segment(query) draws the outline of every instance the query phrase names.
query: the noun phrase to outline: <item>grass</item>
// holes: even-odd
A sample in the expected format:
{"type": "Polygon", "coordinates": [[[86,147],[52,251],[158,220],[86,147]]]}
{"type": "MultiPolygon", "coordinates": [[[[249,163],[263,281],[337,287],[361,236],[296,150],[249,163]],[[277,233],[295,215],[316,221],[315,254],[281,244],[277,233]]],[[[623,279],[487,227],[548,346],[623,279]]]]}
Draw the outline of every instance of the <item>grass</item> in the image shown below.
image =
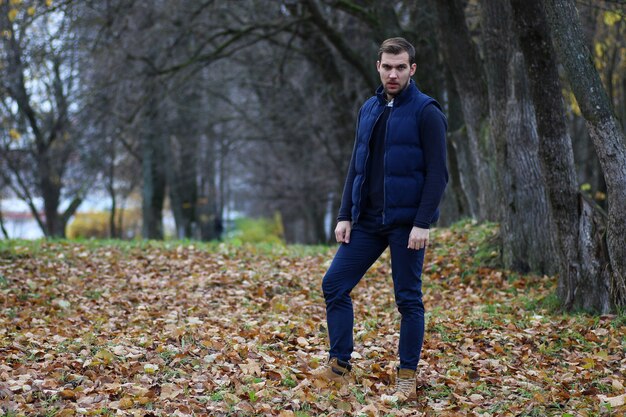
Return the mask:
{"type": "Polygon", "coordinates": [[[273,243],[239,243],[211,241],[207,242],[187,239],[179,240],[145,240],[141,239],[131,240],[103,239],[39,239],[33,240],[15,239],[0,240],[0,260],[9,260],[24,257],[53,257],[58,255],[59,246],[70,248],[75,252],[83,250],[92,251],[109,248],[114,248],[122,254],[126,255],[140,251],[151,249],[171,250],[190,249],[215,253],[236,254],[243,248],[252,255],[270,255],[278,257],[295,258],[318,255],[330,251],[331,247],[327,245],[304,245],[298,244],[288,245],[273,243]]]}
{"type": "MultiPolygon", "coordinates": [[[[301,416],[323,415],[321,405],[337,413],[347,400],[300,384],[325,353],[327,337],[319,283],[334,247],[178,241],[40,241],[0,241],[0,317],[7,335],[30,349],[26,335],[45,345],[52,361],[91,360],[102,350],[112,351],[116,345],[132,346],[142,355],[138,358],[97,359],[84,372],[107,372],[124,383],[139,383],[138,376],[154,383],[187,381],[194,373],[210,372],[235,382],[212,388],[197,396],[187,385],[179,401],[191,398],[224,415],[240,415],[235,399],[258,405],[271,404],[273,411],[287,409],[301,416]],[[275,358],[273,374],[243,374],[237,366],[218,366],[229,358],[262,361],[258,356],[275,358]],[[56,325],[68,332],[68,339],[56,343],[45,330],[56,325]],[[145,374],[143,365],[155,357],[160,365],[158,372],[145,374]],[[69,318],[81,318],[91,327],[65,327],[69,318]],[[186,326],[185,316],[200,318],[203,323],[186,326]],[[298,335],[310,342],[308,348],[296,345],[298,335]],[[215,363],[202,361],[207,354],[220,356],[215,363]],[[290,407],[290,397],[300,400],[298,411],[290,407]],[[264,384],[266,391],[249,389],[249,384],[264,384]],[[177,322],[164,329],[175,309],[177,322]],[[144,314],[127,307],[142,305],[144,314]],[[125,373],[134,366],[138,373],[125,373]]],[[[427,334],[424,347],[426,385],[421,406],[433,413],[446,404],[459,407],[459,413],[500,415],[513,406],[515,415],[571,415],[608,416],[611,411],[599,403],[596,394],[618,395],[610,379],[621,378],[617,357],[626,350],[626,339],[622,336],[626,318],[623,311],[613,316],[594,317],[583,313],[565,314],[559,310],[555,278],[516,274],[493,265],[496,227],[462,221],[448,229],[435,230],[432,249],[424,273],[427,334]],[[484,397],[484,404],[469,404],[458,399],[478,394],[484,397]],[[571,400],[558,399],[563,390],[573,396],[571,400]]],[[[385,255],[353,293],[357,329],[367,336],[354,338],[363,357],[356,364],[359,382],[368,379],[372,385],[358,384],[348,390],[353,415],[380,394],[388,382],[384,371],[373,371],[372,364],[389,365],[395,358],[398,317],[390,286],[389,255],[385,255]]],[[[13,350],[13,359],[3,362],[12,368],[26,364],[34,369],[44,366],[37,356],[28,350],[13,350]]],[[[40,398],[36,416],[57,413],[62,399],[40,398]]],[[[90,415],[112,415],[116,412],[98,405],[90,415]]],[[[54,377],[67,385],[72,372],[54,377]]],[[[154,415],[170,415],[156,402],[154,415]]],[[[0,342],[0,347],[12,349],[10,343],[0,342]]]]}

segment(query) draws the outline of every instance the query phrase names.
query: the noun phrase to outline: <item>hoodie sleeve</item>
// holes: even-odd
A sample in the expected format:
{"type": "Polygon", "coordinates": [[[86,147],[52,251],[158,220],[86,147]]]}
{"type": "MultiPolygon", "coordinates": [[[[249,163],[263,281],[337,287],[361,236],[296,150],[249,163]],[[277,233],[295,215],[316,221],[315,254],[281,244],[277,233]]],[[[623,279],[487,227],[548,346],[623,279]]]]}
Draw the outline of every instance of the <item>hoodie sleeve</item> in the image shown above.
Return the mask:
{"type": "Polygon", "coordinates": [[[417,227],[428,229],[436,212],[448,181],[448,174],[446,162],[446,137],[447,123],[446,118],[436,104],[429,104],[422,111],[420,127],[420,133],[426,170],[424,184],[419,208],[413,223],[417,227]]]}

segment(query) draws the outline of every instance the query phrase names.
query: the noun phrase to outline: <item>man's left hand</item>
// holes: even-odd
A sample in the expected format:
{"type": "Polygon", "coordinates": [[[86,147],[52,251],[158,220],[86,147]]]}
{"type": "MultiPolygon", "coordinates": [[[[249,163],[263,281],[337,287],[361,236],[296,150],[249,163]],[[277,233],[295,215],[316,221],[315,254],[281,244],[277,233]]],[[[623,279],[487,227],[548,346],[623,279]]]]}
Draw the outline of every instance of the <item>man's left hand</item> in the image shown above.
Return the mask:
{"type": "Polygon", "coordinates": [[[411,231],[409,236],[408,247],[410,249],[418,250],[423,249],[428,246],[429,238],[429,229],[425,229],[414,226],[411,231]]]}

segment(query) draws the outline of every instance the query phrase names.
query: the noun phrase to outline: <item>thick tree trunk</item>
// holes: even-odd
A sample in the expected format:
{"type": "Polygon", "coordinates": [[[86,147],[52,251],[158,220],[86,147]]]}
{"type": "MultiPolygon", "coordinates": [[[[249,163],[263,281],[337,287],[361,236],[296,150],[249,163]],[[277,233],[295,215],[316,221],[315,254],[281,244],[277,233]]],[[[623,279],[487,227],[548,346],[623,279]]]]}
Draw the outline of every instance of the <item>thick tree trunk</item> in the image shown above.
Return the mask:
{"type": "Polygon", "coordinates": [[[197,162],[196,157],[197,143],[189,143],[190,138],[185,138],[185,144],[176,143],[176,137],[171,137],[166,140],[168,146],[165,155],[165,168],[171,207],[175,220],[177,237],[180,239],[193,237],[193,226],[196,220],[197,188],[196,182],[197,178],[197,162]]]}
{"type": "Polygon", "coordinates": [[[544,10],[540,0],[511,0],[520,45],[523,52],[537,119],[537,129],[540,137],[539,148],[543,173],[546,179],[554,227],[557,238],[556,242],[559,274],[557,293],[564,308],[569,310],[581,308],[605,314],[609,310],[607,278],[607,269],[601,266],[609,264],[602,250],[602,240],[599,227],[602,223],[594,211],[594,207],[579,194],[572,142],[567,131],[565,109],[557,67],[556,57],[552,44],[544,10]]]}
{"type": "Polygon", "coordinates": [[[450,178],[442,206],[442,220],[449,223],[449,219],[456,219],[468,216],[474,218],[478,218],[478,193],[476,179],[472,173],[468,141],[464,127],[463,115],[460,98],[452,75],[449,68],[446,72],[446,79],[448,118],[448,132],[447,143],[448,169],[450,178]],[[446,204],[453,206],[447,210],[452,213],[444,216],[446,204]]]}
{"type": "Polygon", "coordinates": [[[572,0],[546,0],[545,5],[549,24],[551,28],[557,52],[564,67],[581,111],[587,122],[588,129],[601,165],[607,185],[608,209],[608,218],[606,238],[611,270],[611,298],[615,306],[620,307],[626,306],[626,245],[623,240],[626,235],[626,163],[626,141],[619,125],[593,62],[590,52],[585,43],[577,11],[572,0]]]}
{"type": "MultiPolygon", "coordinates": [[[[142,235],[144,239],[163,239],[163,228],[162,213],[165,196],[166,178],[164,169],[165,159],[163,142],[161,136],[157,133],[153,131],[148,131],[143,134],[141,142],[142,152],[142,175],[143,179],[142,194],[142,210],[143,214],[142,235]]],[[[156,117],[155,103],[153,103],[151,109],[154,113],[149,117],[152,119],[156,117]]]]}
{"type": "Polygon", "coordinates": [[[507,111],[505,136],[506,146],[506,154],[505,169],[510,173],[504,176],[512,179],[513,184],[505,189],[504,194],[510,198],[507,202],[503,222],[511,232],[509,236],[503,236],[503,254],[505,266],[520,271],[526,270],[546,274],[553,274],[559,270],[554,261],[556,257],[555,248],[556,234],[551,226],[552,218],[549,206],[545,180],[541,170],[541,165],[538,154],[538,140],[534,108],[528,90],[528,85],[522,55],[518,52],[513,57],[510,64],[509,99],[506,107],[507,111]]]}
{"type": "Polygon", "coordinates": [[[218,208],[217,189],[217,166],[216,168],[217,148],[215,137],[219,136],[220,132],[210,131],[211,137],[204,137],[201,139],[202,147],[200,163],[202,176],[196,208],[196,216],[200,229],[200,238],[205,241],[209,241],[219,239],[223,230],[222,215],[218,208]]]}
{"type": "Polygon", "coordinates": [[[163,168],[165,173],[170,206],[174,218],[175,226],[175,237],[182,240],[185,236],[185,219],[183,214],[182,199],[180,191],[179,182],[180,181],[179,170],[177,166],[177,159],[174,154],[174,147],[172,143],[174,139],[170,137],[163,139],[167,148],[164,154],[165,159],[163,168]]]}
{"type": "Polygon", "coordinates": [[[58,212],[58,208],[60,200],[60,189],[59,178],[52,167],[46,151],[46,154],[40,156],[39,161],[39,187],[44,204],[45,224],[45,228],[44,233],[46,237],[64,237],[64,229],[58,212]]]}
{"type": "Polygon", "coordinates": [[[440,205],[441,214],[438,223],[439,226],[447,226],[459,219],[468,216],[467,208],[468,204],[460,182],[459,169],[459,165],[457,159],[457,153],[450,138],[454,134],[449,134],[447,142],[447,161],[449,176],[448,184],[440,205]]]}
{"type": "Polygon", "coordinates": [[[523,59],[518,50],[517,41],[510,28],[513,23],[508,1],[496,0],[483,0],[481,4],[482,23],[490,108],[490,131],[496,145],[499,187],[502,191],[500,226],[503,245],[502,251],[504,266],[521,272],[552,273],[558,270],[554,264],[554,247],[550,224],[551,220],[544,181],[537,152],[538,144],[534,112],[523,67],[523,59]]]}
{"type": "MultiPolygon", "coordinates": [[[[605,238],[607,220],[597,208],[594,203],[581,196],[578,208],[580,213],[579,222],[579,245],[580,273],[577,281],[565,282],[566,290],[565,307],[570,310],[584,310],[604,314],[610,312],[614,303],[611,296],[611,274],[605,238]]],[[[572,273],[567,277],[572,279],[576,276],[572,273]]]]}
{"type": "Polygon", "coordinates": [[[460,0],[434,0],[438,24],[438,36],[444,57],[453,75],[461,101],[468,138],[469,160],[476,183],[475,192],[478,197],[479,205],[478,220],[496,220],[498,216],[498,192],[496,182],[496,172],[495,149],[493,141],[489,133],[487,87],[483,72],[476,49],[470,37],[460,0]]]}

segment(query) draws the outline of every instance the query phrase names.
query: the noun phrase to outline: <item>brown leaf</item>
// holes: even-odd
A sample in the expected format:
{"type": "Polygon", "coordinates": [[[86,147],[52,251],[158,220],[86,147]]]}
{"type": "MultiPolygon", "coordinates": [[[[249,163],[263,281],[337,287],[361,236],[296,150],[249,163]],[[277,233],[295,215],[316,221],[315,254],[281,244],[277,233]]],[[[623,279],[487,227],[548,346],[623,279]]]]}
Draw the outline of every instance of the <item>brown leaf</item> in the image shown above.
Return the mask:
{"type": "Polygon", "coordinates": [[[63,389],[59,394],[60,397],[66,400],[74,400],[76,399],[76,395],[74,391],[69,389],[63,389]]]}
{"type": "Polygon", "coordinates": [[[182,393],[183,393],[183,389],[176,385],[171,383],[165,383],[161,385],[161,390],[160,397],[162,400],[173,399],[175,398],[182,393]]]}

